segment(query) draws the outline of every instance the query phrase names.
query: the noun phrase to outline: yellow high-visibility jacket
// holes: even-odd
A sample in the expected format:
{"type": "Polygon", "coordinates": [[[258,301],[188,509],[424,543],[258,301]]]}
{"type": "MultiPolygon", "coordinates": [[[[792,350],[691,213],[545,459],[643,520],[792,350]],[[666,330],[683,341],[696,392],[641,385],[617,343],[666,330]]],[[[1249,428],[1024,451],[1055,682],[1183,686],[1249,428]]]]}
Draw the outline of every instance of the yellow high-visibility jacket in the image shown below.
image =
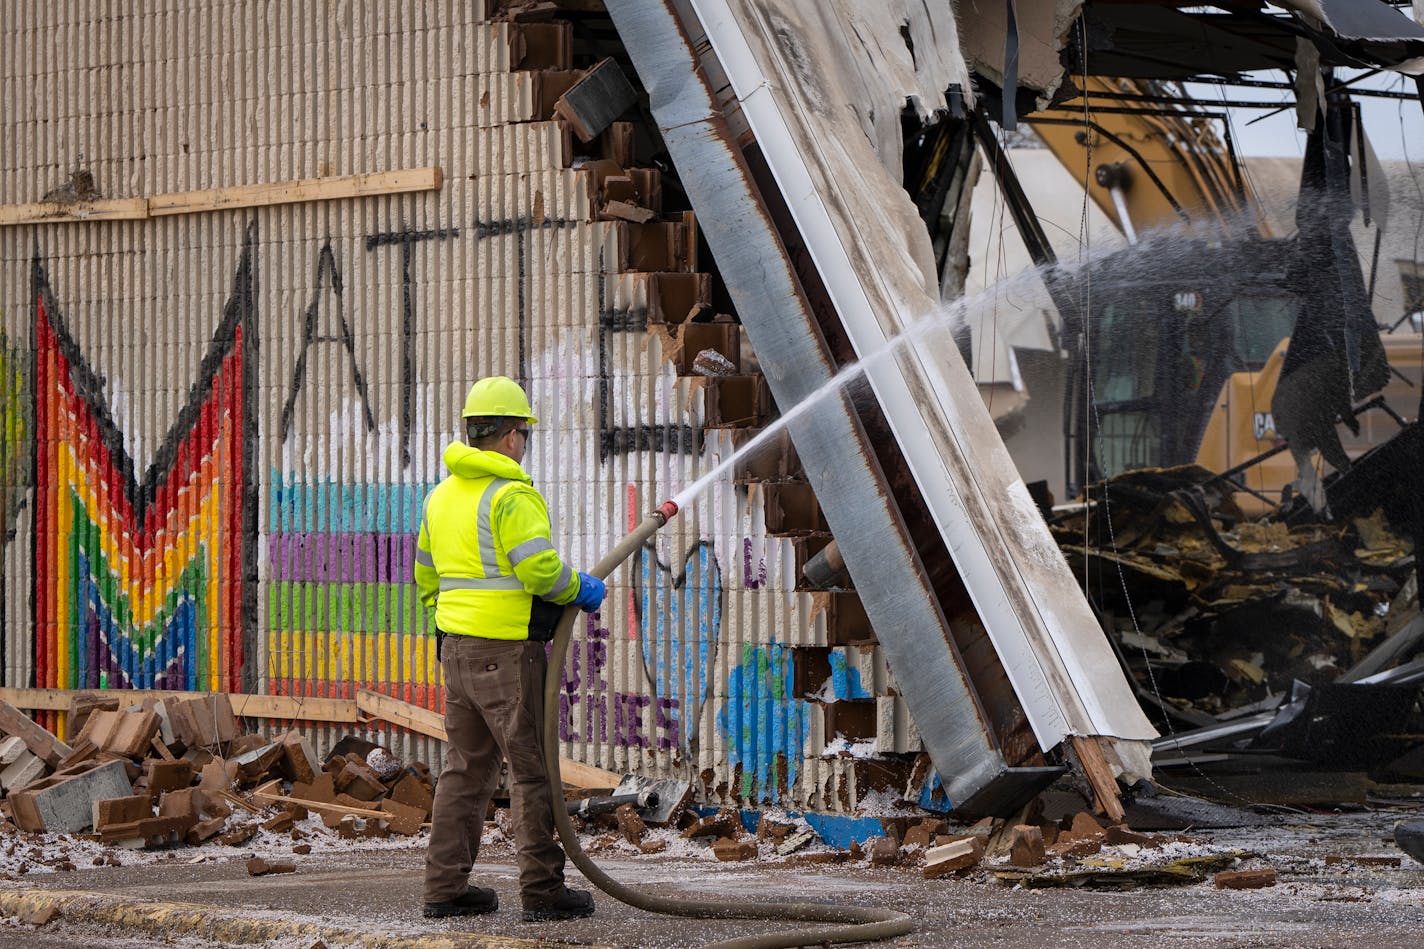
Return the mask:
{"type": "Polygon", "coordinates": [[[580,579],[553,547],[547,504],[519,463],[501,453],[478,450],[458,442],[448,445],[442,458],[451,472],[426,498],[418,539],[414,575],[422,603],[435,609],[436,625],[441,632],[505,640],[548,640],[564,606],[579,593],[580,579]]]}

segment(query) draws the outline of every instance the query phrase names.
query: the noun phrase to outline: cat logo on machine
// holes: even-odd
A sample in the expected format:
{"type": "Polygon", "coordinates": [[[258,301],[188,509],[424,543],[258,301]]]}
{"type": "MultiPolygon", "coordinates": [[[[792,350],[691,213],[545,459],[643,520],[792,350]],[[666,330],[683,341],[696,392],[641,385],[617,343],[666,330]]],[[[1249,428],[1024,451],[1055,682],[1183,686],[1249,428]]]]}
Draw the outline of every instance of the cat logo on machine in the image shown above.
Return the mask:
{"type": "Polygon", "coordinates": [[[1253,437],[1259,441],[1274,441],[1278,438],[1272,412],[1254,412],[1253,417],[1253,437]]]}

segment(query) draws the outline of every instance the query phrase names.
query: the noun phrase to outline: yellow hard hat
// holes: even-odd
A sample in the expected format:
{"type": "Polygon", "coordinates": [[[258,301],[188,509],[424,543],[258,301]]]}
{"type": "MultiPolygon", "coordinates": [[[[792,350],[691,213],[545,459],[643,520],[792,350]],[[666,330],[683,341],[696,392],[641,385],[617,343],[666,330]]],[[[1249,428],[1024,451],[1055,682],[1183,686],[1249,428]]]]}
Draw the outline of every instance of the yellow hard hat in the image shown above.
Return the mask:
{"type": "Polygon", "coordinates": [[[533,416],[532,409],[524,389],[516,382],[506,376],[495,376],[481,379],[472,386],[465,401],[462,413],[462,417],[509,417],[522,418],[530,424],[537,424],[538,419],[533,416]]]}

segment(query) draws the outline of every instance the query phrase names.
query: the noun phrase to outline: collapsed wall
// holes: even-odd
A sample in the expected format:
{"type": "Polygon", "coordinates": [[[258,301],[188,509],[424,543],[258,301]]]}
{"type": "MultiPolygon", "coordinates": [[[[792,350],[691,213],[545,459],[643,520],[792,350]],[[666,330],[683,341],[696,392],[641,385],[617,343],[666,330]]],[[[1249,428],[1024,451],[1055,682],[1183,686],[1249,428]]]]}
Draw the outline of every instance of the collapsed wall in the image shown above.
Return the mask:
{"type": "MultiPolygon", "coordinates": [[[[648,162],[647,131],[619,122],[586,145],[553,117],[557,100],[577,78],[569,23],[492,21],[474,3],[403,9],[382,4],[274,7],[215,4],[101,15],[80,1],[18,8],[6,34],[0,148],[0,301],[4,372],[3,666],[5,687],[215,690],[341,698],[364,686],[437,710],[443,702],[429,621],[409,582],[418,515],[472,379],[499,372],[525,381],[541,418],[527,464],[550,503],[558,546],[574,564],[588,565],[649,507],[690,483],[768,418],[766,383],[741,363],[741,329],[712,305],[717,278],[698,256],[697,222],[648,162]],[[733,368],[724,378],[694,376],[692,358],[710,348],[733,368]]],[[[798,568],[829,536],[790,450],[717,484],[612,583],[604,609],[581,625],[564,673],[563,753],[603,768],[696,776],[710,799],[834,810],[854,807],[872,786],[902,792],[920,746],[853,592],[806,590],[798,568]]],[[[413,757],[439,760],[432,740],[393,731],[384,740],[413,757]]],[[[325,748],[348,726],[307,729],[325,748]]],[[[40,714],[63,735],[63,715],[40,714]]]]}

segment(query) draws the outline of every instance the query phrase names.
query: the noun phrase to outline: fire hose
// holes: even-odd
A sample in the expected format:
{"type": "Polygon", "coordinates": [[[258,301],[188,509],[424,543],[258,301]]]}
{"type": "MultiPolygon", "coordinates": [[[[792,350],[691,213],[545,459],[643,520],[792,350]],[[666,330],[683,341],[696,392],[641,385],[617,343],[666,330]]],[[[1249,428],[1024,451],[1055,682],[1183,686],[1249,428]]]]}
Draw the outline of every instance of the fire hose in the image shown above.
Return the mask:
{"type": "MultiPolygon", "coordinates": [[[[544,699],[543,753],[554,800],[554,818],[567,855],[589,882],[620,902],[649,912],[699,919],[753,919],[840,924],[834,928],[810,928],[737,938],[712,944],[706,949],[767,949],[882,940],[910,933],[915,928],[909,916],[892,910],[839,904],[799,902],[732,902],[653,895],[630,887],[613,879],[585,854],[566,808],[562,806],[557,725],[560,713],[560,677],[578,610],[570,606],[561,617],[551,644],[549,667],[555,673],[546,676],[544,699]]],[[[606,554],[589,573],[602,580],[637,551],[679,511],[676,503],[670,500],[651,513],[606,554]]]]}

